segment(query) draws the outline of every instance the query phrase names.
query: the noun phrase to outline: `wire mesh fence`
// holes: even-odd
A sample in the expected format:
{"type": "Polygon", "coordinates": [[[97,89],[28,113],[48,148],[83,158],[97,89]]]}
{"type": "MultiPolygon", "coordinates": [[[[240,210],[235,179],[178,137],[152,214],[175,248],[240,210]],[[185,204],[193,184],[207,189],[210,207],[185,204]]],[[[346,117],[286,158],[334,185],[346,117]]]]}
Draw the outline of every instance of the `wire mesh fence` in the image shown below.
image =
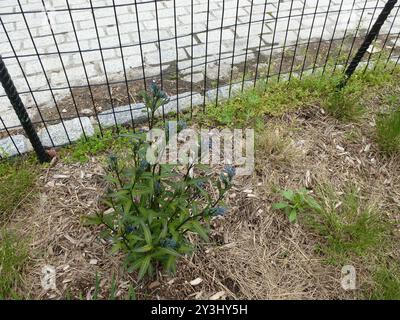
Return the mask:
{"type": "MultiPolygon", "coordinates": [[[[148,88],[150,82],[155,81],[171,97],[171,101],[158,110],[158,116],[164,120],[170,114],[179,119],[183,111],[192,114],[195,109],[204,110],[208,104],[216,104],[256,84],[258,79],[290,80],[295,77],[301,78],[308,73],[322,72],[347,66],[388,1],[373,0],[165,0],[10,0],[0,2],[0,53],[42,143],[46,147],[60,146],[93,135],[97,129],[101,135],[108,126],[129,125],[134,128],[147,118],[138,92],[148,88]]],[[[5,92],[0,89],[0,156],[29,152],[31,146],[22,129],[22,125],[5,92]]],[[[384,57],[387,64],[392,59],[397,65],[400,48],[400,23],[398,19],[399,7],[397,3],[383,25],[377,38],[364,58],[366,67],[379,57],[384,57]]]]}

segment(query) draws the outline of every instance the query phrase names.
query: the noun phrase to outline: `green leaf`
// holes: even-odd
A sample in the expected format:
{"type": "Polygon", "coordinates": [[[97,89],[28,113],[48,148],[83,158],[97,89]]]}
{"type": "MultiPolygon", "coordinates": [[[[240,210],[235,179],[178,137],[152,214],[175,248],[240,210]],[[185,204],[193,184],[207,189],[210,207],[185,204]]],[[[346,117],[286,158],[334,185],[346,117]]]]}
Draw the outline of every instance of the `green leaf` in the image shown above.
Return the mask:
{"type": "Polygon", "coordinates": [[[124,213],[127,214],[129,213],[132,207],[132,201],[128,200],[130,201],[126,201],[123,206],[124,210],[124,213]]]}
{"type": "Polygon", "coordinates": [[[294,197],[294,192],[291,190],[286,190],[282,192],[282,195],[288,200],[293,201],[294,197]]]}
{"type": "Polygon", "coordinates": [[[143,253],[151,251],[153,248],[153,246],[148,244],[139,248],[134,249],[133,251],[139,253],[143,253]]]}
{"type": "Polygon", "coordinates": [[[108,226],[113,228],[114,224],[114,219],[113,215],[103,215],[102,220],[102,222],[108,226]]]}
{"type": "Polygon", "coordinates": [[[165,264],[165,269],[173,274],[177,273],[176,272],[176,257],[171,255],[170,255],[167,260],[165,264]]]}
{"type": "Polygon", "coordinates": [[[98,225],[102,224],[103,221],[101,216],[96,214],[97,215],[86,216],[82,217],[82,218],[84,225],[88,226],[91,225],[98,225]]]}
{"type": "Polygon", "coordinates": [[[146,243],[150,245],[152,244],[152,239],[151,232],[148,226],[147,226],[142,220],[140,224],[143,230],[146,243]]]}
{"type": "Polygon", "coordinates": [[[136,255],[131,255],[129,256],[128,256],[125,263],[128,267],[127,268],[127,272],[130,273],[139,268],[141,265],[144,259],[144,258],[135,259],[136,255]],[[131,261],[132,260],[134,261],[131,261]]]}
{"type": "Polygon", "coordinates": [[[183,254],[187,254],[193,252],[194,249],[192,249],[194,248],[188,245],[181,245],[178,250],[181,255],[183,254]]]}
{"type": "Polygon", "coordinates": [[[153,192],[152,188],[148,186],[142,185],[138,186],[137,186],[132,190],[132,194],[140,196],[141,195],[145,195],[152,194],[153,192]]]}
{"type": "Polygon", "coordinates": [[[130,233],[128,234],[126,234],[126,238],[130,241],[128,242],[135,241],[133,242],[139,241],[143,241],[144,239],[136,234],[130,233]]]}
{"type": "Polygon", "coordinates": [[[321,207],[315,199],[309,196],[310,197],[307,197],[306,201],[309,206],[313,209],[319,211],[323,210],[322,209],[321,207]]]}
{"type": "Polygon", "coordinates": [[[138,275],[139,280],[143,278],[148,270],[150,265],[151,259],[151,255],[147,256],[142,260],[138,275]]]}
{"type": "Polygon", "coordinates": [[[161,239],[166,237],[168,230],[168,224],[167,220],[164,220],[162,223],[162,229],[159,235],[158,239],[161,239]]]}
{"type": "Polygon", "coordinates": [[[159,253],[160,251],[161,253],[166,254],[170,256],[180,257],[182,255],[178,253],[178,252],[171,248],[169,248],[163,247],[159,249],[159,253]]]}
{"type": "Polygon", "coordinates": [[[297,217],[297,212],[296,210],[292,210],[289,214],[289,222],[291,222],[291,223],[296,221],[297,217]]]}
{"type": "Polygon", "coordinates": [[[123,246],[121,242],[117,242],[112,246],[111,253],[113,254],[118,252],[123,246]]]}
{"type": "Polygon", "coordinates": [[[151,209],[143,208],[145,207],[141,207],[140,206],[139,211],[145,219],[149,221],[150,224],[152,220],[152,219],[158,217],[166,217],[166,215],[161,212],[157,212],[151,209]]]}
{"type": "Polygon", "coordinates": [[[208,241],[209,241],[209,238],[206,229],[197,221],[192,221],[188,224],[190,225],[190,230],[193,231],[199,235],[203,240],[208,241]]]}
{"type": "Polygon", "coordinates": [[[108,182],[112,183],[116,185],[120,184],[119,183],[118,179],[112,176],[109,175],[105,177],[105,180],[108,182]]]}
{"type": "Polygon", "coordinates": [[[277,203],[273,204],[272,208],[273,207],[275,209],[283,209],[289,206],[288,205],[287,203],[284,203],[280,202],[282,203],[277,203]]]}
{"type": "Polygon", "coordinates": [[[109,195],[115,198],[122,199],[128,199],[128,197],[129,191],[127,190],[121,189],[121,190],[114,192],[111,194],[109,195]]]}

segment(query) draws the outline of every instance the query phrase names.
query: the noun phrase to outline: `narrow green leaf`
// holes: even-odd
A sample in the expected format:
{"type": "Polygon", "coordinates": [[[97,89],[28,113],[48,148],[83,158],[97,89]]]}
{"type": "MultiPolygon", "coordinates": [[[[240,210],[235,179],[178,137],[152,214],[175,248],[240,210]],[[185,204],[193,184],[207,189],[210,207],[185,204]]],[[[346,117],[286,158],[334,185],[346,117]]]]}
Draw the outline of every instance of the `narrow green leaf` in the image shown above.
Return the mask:
{"type": "Polygon", "coordinates": [[[146,245],[135,249],[132,251],[139,253],[144,253],[152,250],[153,248],[153,246],[148,244],[146,245]]]}
{"type": "Polygon", "coordinates": [[[171,248],[167,248],[163,247],[164,248],[160,248],[159,251],[164,254],[173,255],[171,256],[179,257],[182,255],[178,253],[178,252],[171,248]]]}
{"type": "Polygon", "coordinates": [[[130,273],[137,269],[141,266],[142,263],[144,258],[137,259],[133,260],[135,256],[131,256],[129,257],[128,257],[126,262],[127,268],[128,273],[130,273]],[[134,261],[129,261],[132,260],[134,261]]]}
{"type": "Polygon", "coordinates": [[[197,221],[192,221],[189,223],[191,227],[190,229],[199,235],[203,240],[208,241],[209,241],[209,238],[205,228],[197,221]]]}
{"type": "Polygon", "coordinates": [[[166,270],[173,274],[177,273],[176,272],[176,257],[171,255],[170,255],[167,260],[165,266],[166,270]]]}
{"type": "Polygon", "coordinates": [[[148,226],[142,221],[141,223],[140,223],[143,230],[146,243],[150,245],[152,244],[152,238],[150,230],[148,226]]]}
{"type": "Polygon", "coordinates": [[[291,223],[295,221],[296,221],[297,217],[297,213],[296,210],[292,210],[289,215],[289,220],[291,223]]]}
{"type": "Polygon", "coordinates": [[[88,226],[91,225],[100,225],[102,223],[102,219],[101,216],[97,215],[93,215],[89,216],[86,216],[82,217],[82,218],[84,225],[88,226]]]}
{"type": "Polygon", "coordinates": [[[138,275],[139,280],[143,278],[148,270],[151,260],[151,256],[146,256],[143,260],[140,267],[138,275]]]}

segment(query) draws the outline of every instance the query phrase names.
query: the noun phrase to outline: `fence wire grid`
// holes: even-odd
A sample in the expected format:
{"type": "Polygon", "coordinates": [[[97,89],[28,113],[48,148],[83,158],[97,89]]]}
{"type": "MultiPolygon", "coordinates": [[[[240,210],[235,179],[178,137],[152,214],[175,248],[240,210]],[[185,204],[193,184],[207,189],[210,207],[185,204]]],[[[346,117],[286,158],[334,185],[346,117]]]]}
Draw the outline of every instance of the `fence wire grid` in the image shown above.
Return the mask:
{"type": "MultiPolygon", "coordinates": [[[[192,113],[195,108],[204,109],[210,103],[216,104],[256,84],[257,80],[274,78],[288,80],[318,71],[326,72],[328,63],[335,68],[346,67],[387,2],[379,0],[137,0],[2,0],[0,4],[0,53],[44,147],[53,147],[68,144],[82,137],[86,138],[94,134],[97,127],[101,135],[105,128],[120,125],[136,126],[147,119],[138,92],[146,89],[153,80],[171,97],[171,101],[159,110],[158,115],[164,120],[171,112],[178,119],[182,112],[192,113]]],[[[2,87],[0,93],[0,156],[22,154],[32,148],[22,129],[20,121],[2,87]]],[[[366,67],[377,58],[384,56],[387,63],[392,60],[397,64],[399,60],[400,41],[399,7],[397,3],[383,25],[377,38],[364,58],[366,67]]]]}

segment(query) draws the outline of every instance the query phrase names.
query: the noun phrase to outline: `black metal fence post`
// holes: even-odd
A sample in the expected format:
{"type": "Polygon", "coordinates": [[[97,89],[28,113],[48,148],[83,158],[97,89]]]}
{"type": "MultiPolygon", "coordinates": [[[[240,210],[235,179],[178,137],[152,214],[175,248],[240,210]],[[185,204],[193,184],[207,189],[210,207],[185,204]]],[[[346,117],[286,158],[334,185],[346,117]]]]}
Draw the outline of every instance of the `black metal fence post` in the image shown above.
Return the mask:
{"type": "Polygon", "coordinates": [[[35,151],[40,162],[47,162],[51,160],[51,158],[46,152],[39,138],[31,121],[23,103],[16,88],[6,67],[1,55],[0,56],[0,81],[4,89],[6,94],[10,101],[20,121],[22,126],[30,141],[35,151]]]}
{"type": "Polygon", "coordinates": [[[338,88],[341,89],[345,86],[352,75],[361,61],[367,50],[372,43],[378,35],[382,26],[388,17],[398,0],[388,0],[378,17],[373,26],[370,30],[351,62],[347,68],[345,72],[344,77],[340,84],[339,84],[338,88]]]}

